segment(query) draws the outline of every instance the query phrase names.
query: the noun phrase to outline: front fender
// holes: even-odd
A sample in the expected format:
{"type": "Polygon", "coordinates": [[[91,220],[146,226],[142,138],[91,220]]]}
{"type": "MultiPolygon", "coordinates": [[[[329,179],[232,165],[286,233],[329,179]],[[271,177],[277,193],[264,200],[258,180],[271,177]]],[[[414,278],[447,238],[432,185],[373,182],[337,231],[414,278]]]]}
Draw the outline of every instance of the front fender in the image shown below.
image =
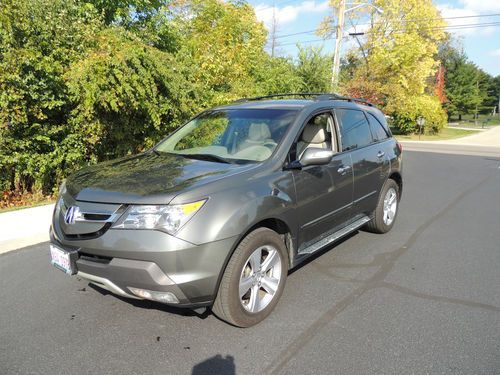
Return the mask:
{"type": "Polygon", "coordinates": [[[297,227],[297,221],[293,212],[295,201],[293,184],[286,184],[287,189],[276,182],[269,184],[254,184],[253,188],[249,185],[244,191],[237,189],[221,192],[211,196],[199,212],[178,232],[177,237],[195,244],[201,244],[224,239],[245,234],[249,229],[260,221],[272,218],[282,220],[293,233],[297,227]]]}

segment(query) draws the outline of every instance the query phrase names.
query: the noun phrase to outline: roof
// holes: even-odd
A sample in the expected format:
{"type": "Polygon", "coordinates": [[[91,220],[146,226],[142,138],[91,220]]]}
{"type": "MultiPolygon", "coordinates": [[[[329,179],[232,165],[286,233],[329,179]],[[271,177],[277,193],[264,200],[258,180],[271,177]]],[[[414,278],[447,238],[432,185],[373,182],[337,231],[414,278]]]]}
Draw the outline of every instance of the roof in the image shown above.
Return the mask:
{"type": "Polygon", "coordinates": [[[218,108],[223,109],[294,109],[298,110],[314,104],[320,106],[326,102],[331,105],[334,106],[341,104],[344,106],[355,107],[360,105],[366,107],[373,107],[372,104],[362,99],[341,96],[337,94],[307,93],[294,93],[290,94],[279,94],[250,98],[243,98],[237,101],[227,105],[218,108]],[[289,97],[297,97],[301,99],[292,99],[289,97]]]}
{"type": "Polygon", "coordinates": [[[217,108],[232,109],[292,109],[301,109],[305,107],[314,103],[314,100],[296,99],[281,99],[279,100],[270,100],[248,101],[240,101],[229,104],[217,108]]]}

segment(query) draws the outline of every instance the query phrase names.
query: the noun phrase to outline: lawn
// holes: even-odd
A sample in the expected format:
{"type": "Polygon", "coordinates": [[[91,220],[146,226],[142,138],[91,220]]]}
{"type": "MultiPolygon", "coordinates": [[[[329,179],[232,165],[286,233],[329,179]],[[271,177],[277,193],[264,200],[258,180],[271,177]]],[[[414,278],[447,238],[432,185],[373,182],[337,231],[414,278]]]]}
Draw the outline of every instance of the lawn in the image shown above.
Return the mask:
{"type": "Polygon", "coordinates": [[[493,116],[489,115],[480,115],[477,121],[477,125],[472,115],[463,115],[461,121],[458,120],[458,118],[451,118],[449,123],[459,124],[454,126],[474,127],[493,126],[500,125],[500,117],[497,115],[493,116]]]}
{"type": "MultiPolygon", "coordinates": [[[[479,130],[468,130],[449,128],[443,128],[440,133],[434,134],[429,134],[421,135],[420,140],[423,141],[429,141],[448,140],[467,136],[479,133],[479,130]]],[[[405,135],[401,135],[395,134],[396,139],[403,141],[419,141],[419,135],[417,134],[405,135]]]]}

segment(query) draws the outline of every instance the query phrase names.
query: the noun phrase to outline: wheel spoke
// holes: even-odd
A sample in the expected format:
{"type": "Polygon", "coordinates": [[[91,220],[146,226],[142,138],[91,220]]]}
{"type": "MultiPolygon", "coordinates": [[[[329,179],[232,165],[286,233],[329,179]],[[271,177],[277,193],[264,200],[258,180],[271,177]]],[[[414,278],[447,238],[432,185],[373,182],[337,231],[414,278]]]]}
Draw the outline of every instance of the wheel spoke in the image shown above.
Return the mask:
{"type": "Polygon", "coordinates": [[[269,250],[269,252],[261,267],[262,271],[266,272],[274,267],[280,260],[278,252],[275,250],[269,250]]]}
{"type": "Polygon", "coordinates": [[[278,288],[279,280],[275,278],[267,276],[264,276],[261,281],[261,285],[269,294],[274,295],[278,288]]]}
{"type": "Polygon", "coordinates": [[[392,205],[396,198],[396,194],[392,193],[389,199],[388,204],[391,205],[392,205]]]}
{"type": "Polygon", "coordinates": [[[254,251],[249,260],[250,265],[252,269],[252,272],[257,272],[257,270],[259,270],[261,266],[261,255],[262,253],[261,249],[256,249],[258,250],[254,251]]]}
{"type": "Polygon", "coordinates": [[[282,274],[281,256],[278,250],[270,244],[264,244],[253,251],[244,264],[239,281],[238,292],[241,305],[248,311],[252,313],[257,313],[265,309],[271,302],[278,291],[282,274]]]}
{"type": "Polygon", "coordinates": [[[259,309],[260,302],[259,287],[256,285],[251,288],[250,297],[248,305],[248,309],[252,312],[257,312],[259,309]]]}
{"type": "Polygon", "coordinates": [[[239,285],[239,293],[241,299],[248,291],[252,286],[253,281],[252,277],[245,277],[241,279],[239,285]]]}
{"type": "Polygon", "coordinates": [[[383,208],[383,220],[386,225],[390,225],[394,219],[396,214],[397,208],[397,194],[395,190],[391,188],[387,192],[384,199],[383,208]]]}

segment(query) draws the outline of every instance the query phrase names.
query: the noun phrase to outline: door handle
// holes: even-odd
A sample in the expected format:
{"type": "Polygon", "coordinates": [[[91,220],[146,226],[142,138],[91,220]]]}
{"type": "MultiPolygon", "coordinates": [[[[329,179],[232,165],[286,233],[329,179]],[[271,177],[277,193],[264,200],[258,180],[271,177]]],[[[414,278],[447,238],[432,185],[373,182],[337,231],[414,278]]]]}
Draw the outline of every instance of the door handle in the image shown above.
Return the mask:
{"type": "Polygon", "coordinates": [[[351,169],[351,166],[347,165],[348,166],[342,166],[338,168],[337,172],[340,174],[344,174],[351,169]]]}
{"type": "Polygon", "coordinates": [[[378,158],[382,158],[385,154],[385,152],[381,151],[379,151],[377,155],[378,158]]]}

